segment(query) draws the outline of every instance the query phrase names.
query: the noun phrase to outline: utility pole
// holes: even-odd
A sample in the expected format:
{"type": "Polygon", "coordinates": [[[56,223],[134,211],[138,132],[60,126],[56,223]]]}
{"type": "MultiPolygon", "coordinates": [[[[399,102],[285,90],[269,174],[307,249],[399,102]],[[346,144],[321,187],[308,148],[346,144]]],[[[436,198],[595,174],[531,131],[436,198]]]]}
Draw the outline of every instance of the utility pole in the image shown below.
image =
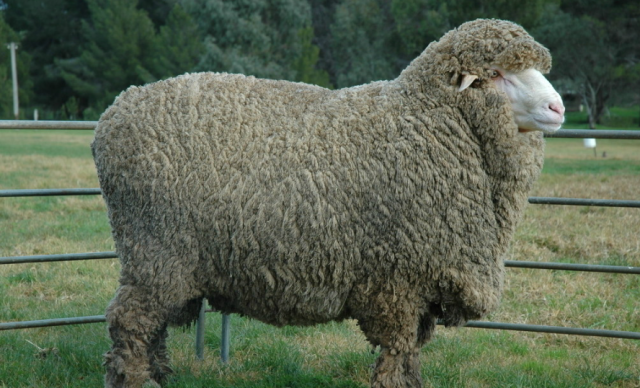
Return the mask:
{"type": "Polygon", "coordinates": [[[20,119],[19,118],[19,110],[18,89],[17,67],[16,65],[16,56],[15,51],[19,46],[13,42],[6,46],[11,52],[11,64],[13,87],[13,112],[16,120],[20,119]]]}

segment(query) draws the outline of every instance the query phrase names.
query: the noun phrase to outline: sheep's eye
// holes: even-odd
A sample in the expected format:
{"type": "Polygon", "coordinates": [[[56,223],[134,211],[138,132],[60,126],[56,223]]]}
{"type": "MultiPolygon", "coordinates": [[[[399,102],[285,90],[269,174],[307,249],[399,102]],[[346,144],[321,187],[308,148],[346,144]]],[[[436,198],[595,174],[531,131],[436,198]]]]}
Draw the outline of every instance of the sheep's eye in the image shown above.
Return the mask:
{"type": "Polygon", "coordinates": [[[499,77],[500,75],[500,73],[496,70],[491,70],[490,75],[491,78],[494,79],[499,77]]]}

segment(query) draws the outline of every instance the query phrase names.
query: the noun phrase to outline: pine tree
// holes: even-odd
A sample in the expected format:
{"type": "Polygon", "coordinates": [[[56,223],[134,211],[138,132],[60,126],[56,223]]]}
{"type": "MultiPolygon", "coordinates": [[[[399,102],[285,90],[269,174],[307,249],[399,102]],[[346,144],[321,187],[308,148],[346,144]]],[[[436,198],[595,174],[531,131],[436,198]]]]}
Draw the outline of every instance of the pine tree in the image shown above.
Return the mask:
{"type": "Polygon", "coordinates": [[[160,29],[158,37],[158,50],[157,61],[154,68],[160,78],[165,78],[181,74],[193,70],[199,61],[204,49],[200,30],[189,14],[187,14],[179,4],[175,4],[174,7],[167,17],[166,22],[160,29]]]}
{"type": "Polygon", "coordinates": [[[178,1],[179,0],[138,0],[138,8],[146,11],[149,17],[153,23],[156,27],[158,29],[165,24],[169,14],[171,13],[178,1]]]}
{"type": "Polygon", "coordinates": [[[82,100],[78,107],[82,110],[91,105],[92,109],[86,113],[94,118],[111,103],[117,94],[131,85],[140,85],[157,79],[153,72],[156,61],[157,43],[154,27],[146,12],[138,9],[136,0],[88,0],[90,19],[82,23],[82,31],[88,41],[79,57],[56,62],[64,79],[82,100]]]}

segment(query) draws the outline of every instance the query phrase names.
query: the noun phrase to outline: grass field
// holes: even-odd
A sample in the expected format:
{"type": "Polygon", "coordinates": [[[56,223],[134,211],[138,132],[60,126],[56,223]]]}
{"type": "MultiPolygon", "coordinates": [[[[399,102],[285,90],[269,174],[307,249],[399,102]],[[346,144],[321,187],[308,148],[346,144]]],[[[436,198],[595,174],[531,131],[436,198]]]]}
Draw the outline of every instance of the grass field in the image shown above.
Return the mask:
{"type": "MultiPolygon", "coordinates": [[[[227,366],[219,363],[220,316],[212,313],[207,319],[205,361],[197,361],[194,352],[194,329],[172,329],[169,346],[176,375],[168,387],[366,387],[375,357],[353,321],[304,328],[290,327],[279,329],[232,315],[231,361],[227,366]]],[[[469,329],[438,329],[434,340],[422,350],[423,375],[426,387],[548,387],[640,387],[640,347],[638,341],[469,329]]],[[[489,320],[504,322],[640,331],[640,276],[536,270],[508,269],[502,306],[489,320]]],[[[640,266],[640,209],[597,208],[537,205],[529,206],[512,246],[509,259],[640,266]]],[[[0,322],[101,314],[116,288],[119,266],[116,260],[0,265],[0,322]]],[[[7,331],[0,333],[0,387],[97,387],[102,385],[102,355],[110,345],[104,324],[83,325],[7,331]]],[[[104,204],[99,196],[87,197],[0,198],[0,256],[67,253],[113,250],[104,204]]],[[[578,139],[549,139],[544,172],[532,195],[640,200],[640,141],[598,140],[598,157],[578,139]]],[[[89,147],[92,131],[0,131],[0,189],[98,187],[89,147]]]]}
{"type": "MultiPolygon", "coordinates": [[[[601,118],[602,124],[596,125],[597,129],[601,128],[606,129],[610,128],[615,129],[640,129],[640,106],[636,105],[637,106],[617,107],[613,107],[608,110],[608,113],[601,118]]],[[[564,127],[574,129],[589,129],[588,116],[585,109],[584,111],[567,111],[564,127]]]]}

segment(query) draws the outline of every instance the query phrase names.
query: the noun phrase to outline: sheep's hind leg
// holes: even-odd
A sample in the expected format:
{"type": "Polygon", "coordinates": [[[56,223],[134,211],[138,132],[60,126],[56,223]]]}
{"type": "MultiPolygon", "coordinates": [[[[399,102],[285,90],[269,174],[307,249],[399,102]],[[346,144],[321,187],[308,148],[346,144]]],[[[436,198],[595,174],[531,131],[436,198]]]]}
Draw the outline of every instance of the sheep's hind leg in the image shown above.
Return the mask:
{"type": "Polygon", "coordinates": [[[105,365],[107,369],[105,377],[105,387],[112,388],[141,388],[145,382],[158,385],[164,380],[164,376],[169,370],[163,367],[166,363],[166,349],[164,344],[166,336],[166,309],[157,302],[146,288],[124,285],[119,288],[115,297],[107,309],[106,318],[113,343],[111,350],[105,354],[105,365]],[[155,366],[152,370],[152,360],[157,360],[161,362],[154,361],[155,366]]]}

